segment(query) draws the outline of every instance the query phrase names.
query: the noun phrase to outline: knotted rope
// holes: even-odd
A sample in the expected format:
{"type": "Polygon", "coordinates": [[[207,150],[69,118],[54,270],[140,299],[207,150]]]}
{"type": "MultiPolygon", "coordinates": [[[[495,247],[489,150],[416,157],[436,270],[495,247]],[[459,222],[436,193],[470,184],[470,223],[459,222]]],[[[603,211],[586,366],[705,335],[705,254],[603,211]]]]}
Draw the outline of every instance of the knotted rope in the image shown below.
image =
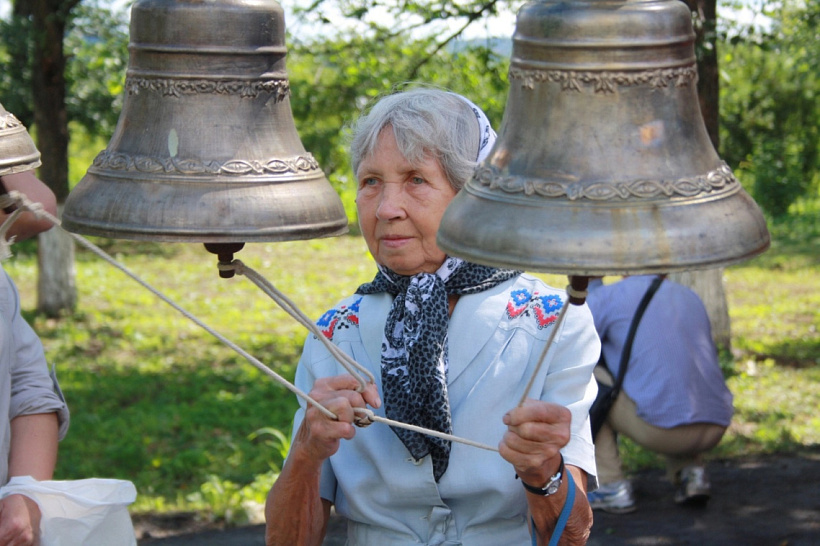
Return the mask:
{"type": "MultiPolygon", "coordinates": [[[[314,399],[250,354],[218,332],[145,281],[120,262],[82,236],[64,230],[76,241],[110,264],[115,267],[227,346],[242,356],[255,367],[316,408],[329,418],[338,420],[337,416],[314,399]]],[[[238,273],[246,276],[266,293],[289,314],[321,340],[341,365],[359,381],[361,390],[368,384],[359,374],[366,376],[368,381],[375,382],[375,378],[369,371],[330,342],[317,327],[294,303],[259,274],[238,260],[234,260],[231,264],[221,264],[220,268],[233,268],[238,273]]],[[[470,440],[378,416],[371,410],[364,408],[353,408],[358,416],[355,421],[358,426],[366,426],[375,421],[487,450],[498,452],[497,448],[470,440]]],[[[61,220],[46,211],[37,203],[33,203],[22,193],[13,190],[5,196],[0,196],[0,208],[4,207],[6,203],[18,205],[18,210],[8,216],[0,228],[6,252],[10,243],[5,243],[5,233],[22,210],[30,210],[40,219],[46,219],[63,230],[61,220]]]]}
{"type": "MultiPolygon", "coordinates": [[[[339,420],[336,415],[276,372],[192,314],[141,278],[106,252],[83,237],[63,229],[77,242],[122,272],[247,360],[252,365],[316,408],[329,418],[339,420]]],[[[306,328],[323,343],[330,353],[359,383],[359,391],[363,390],[368,382],[375,383],[373,374],[327,339],[318,327],[299,309],[297,305],[265,278],[239,260],[234,260],[230,263],[219,263],[219,270],[232,270],[246,277],[264,292],[287,313],[306,328]]],[[[0,209],[17,204],[17,209],[9,215],[0,227],[0,261],[12,256],[9,248],[13,241],[7,241],[5,236],[12,224],[25,209],[31,212],[39,219],[46,219],[63,230],[61,220],[45,211],[41,204],[30,201],[24,194],[14,190],[0,196],[0,209]]],[[[357,416],[354,423],[362,427],[378,422],[483,449],[498,452],[497,448],[471,440],[378,416],[373,411],[366,408],[353,408],[357,416]]],[[[563,305],[533,373],[519,403],[519,407],[523,405],[563,320],[569,305],[563,305]]],[[[567,288],[571,303],[582,303],[587,295],[587,291],[573,287],[571,283],[567,288]]]]}

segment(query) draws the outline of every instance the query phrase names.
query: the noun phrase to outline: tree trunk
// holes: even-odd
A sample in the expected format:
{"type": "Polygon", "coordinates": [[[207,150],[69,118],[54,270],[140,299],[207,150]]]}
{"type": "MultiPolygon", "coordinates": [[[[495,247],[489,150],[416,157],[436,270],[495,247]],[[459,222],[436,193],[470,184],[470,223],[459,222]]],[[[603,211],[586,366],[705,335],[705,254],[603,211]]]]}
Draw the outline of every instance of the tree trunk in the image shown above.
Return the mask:
{"type": "Polygon", "coordinates": [[[709,135],[715,149],[719,149],[719,79],[717,45],[717,28],[716,0],[685,0],[693,15],[693,21],[696,33],[696,50],[698,74],[698,92],[700,109],[709,135]]]}
{"type": "MultiPolygon", "coordinates": [[[[37,144],[42,156],[42,165],[38,176],[50,187],[57,197],[58,204],[62,204],[69,193],[68,172],[68,124],[66,104],[66,83],[65,79],[66,59],[63,46],[68,14],[79,0],[29,0],[28,4],[33,21],[34,59],[32,70],[32,83],[34,102],[34,124],[37,129],[37,144]]],[[[40,235],[40,248],[38,254],[40,277],[38,284],[38,310],[54,317],[63,309],[73,310],[77,299],[73,263],[67,264],[64,260],[74,257],[73,240],[57,228],[40,235]]]]}
{"type": "Polygon", "coordinates": [[[728,311],[728,305],[723,283],[723,268],[681,272],[668,275],[670,279],[690,288],[699,295],[705,306],[711,323],[713,339],[720,350],[730,351],[731,347],[731,329],[728,311]]]}
{"type": "MultiPolygon", "coordinates": [[[[38,256],[39,264],[37,309],[51,317],[59,316],[63,310],[72,310],[76,307],[77,293],[75,282],[74,239],[60,228],[56,227],[48,231],[40,234],[38,240],[38,256]]],[[[58,205],[58,213],[62,213],[62,205],[58,205]]]]}
{"type": "MultiPolygon", "coordinates": [[[[692,12],[696,35],[696,49],[699,79],[698,84],[699,104],[706,128],[715,149],[719,149],[719,81],[716,26],[717,21],[716,8],[716,0],[684,0],[692,12]]],[[[674,280],[693,289],[704,302],[712,325],[713,339],[720,350],[731,351],[731,335],[727,301],[723,283],[723,268],[719,269],[686,272],[669,276],[674,280]]]]}

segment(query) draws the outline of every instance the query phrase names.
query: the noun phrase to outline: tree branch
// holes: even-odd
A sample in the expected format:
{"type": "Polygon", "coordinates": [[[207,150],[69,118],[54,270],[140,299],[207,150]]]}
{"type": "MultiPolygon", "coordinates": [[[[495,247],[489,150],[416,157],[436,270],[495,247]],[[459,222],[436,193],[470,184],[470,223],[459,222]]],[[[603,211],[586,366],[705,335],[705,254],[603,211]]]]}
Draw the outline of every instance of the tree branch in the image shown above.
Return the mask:
{"type": "Polygon", "coordinates": [[[478,10],[470,13],[464,14],[467,18],[466,22],[458,29],[452,33],[443,40],[430,52],[416,63],[411,69],[409,73],[409,80],[415,79],[420,69],[433,58],[448,44],[461,34],[474,22],[480,18],[486,13],[492,11],[499,0],[492,0],[480,6],[478,10]]]}

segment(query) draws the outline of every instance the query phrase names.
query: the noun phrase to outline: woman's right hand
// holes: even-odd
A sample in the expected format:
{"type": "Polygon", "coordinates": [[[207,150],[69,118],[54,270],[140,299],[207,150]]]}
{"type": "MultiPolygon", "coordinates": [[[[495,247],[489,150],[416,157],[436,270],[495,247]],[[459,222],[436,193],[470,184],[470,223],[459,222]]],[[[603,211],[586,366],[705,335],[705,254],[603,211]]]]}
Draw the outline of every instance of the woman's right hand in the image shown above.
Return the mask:
{"type": "Polygon", "coordinates": [[[315,382],[309,396],[338,417],[335,420],[329,417],[322,411],[309,403],[305,417],[295,439],[294,444],[299,444],[309,457],[319,460],[326,459],[338,451],[341,439],[350,439],[355,436],[356,427],[353,423],[356,416],[353,408],[364,408],[368,405],[376,409],[382,405],[375,384],[368,384],[362,392],[357,391],[360,385],[359,381],[351,375],[344,375],[321,378],[315,382]]]}
{"type": "Polygon", "coordinates": [[[0,500],[0,544],[11,546],[30,546],[39,544],[39,534],[41,513],[38,504],[30,498],[19,494],[14,494],[0,500]]]}
{"type": "Polygon", "coordinates": [[[266,543],[270,545],[318,545],[322,543],[330,514],[331,501],[321,498],[320,485],[323,462],[338,450],[342,439],[352,439],[355,435],[354,408],[364,408],[368,405],[377,408],[382,405],[375,384],[368,384],[361,393],[356,390],[360,387],[359,381],[351,375],[339,375],[316,380],[308,396],[337,417],[333,419],[309,402],[304,417],[292,443],[281,472],[270,491],[266,505],[266,543]]]}

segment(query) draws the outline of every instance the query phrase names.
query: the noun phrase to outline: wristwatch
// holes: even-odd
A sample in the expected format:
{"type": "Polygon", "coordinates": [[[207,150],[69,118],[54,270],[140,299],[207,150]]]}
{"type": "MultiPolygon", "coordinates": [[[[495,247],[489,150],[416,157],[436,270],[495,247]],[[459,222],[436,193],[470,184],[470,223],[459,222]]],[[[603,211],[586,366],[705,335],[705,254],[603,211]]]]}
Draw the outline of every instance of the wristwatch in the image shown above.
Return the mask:
{"type": "Polygon", "coordinates": [[[521,482],[525,489],[531,493],[542,496],[549,496],[554,494],[557,492],[561,485],[564,472],[564,463],[563,456],[561,455],[561,459],[559,467],[555,474],[550,477],[544,488],[538,488],[528,484],[522,480],[521,482]]]}

